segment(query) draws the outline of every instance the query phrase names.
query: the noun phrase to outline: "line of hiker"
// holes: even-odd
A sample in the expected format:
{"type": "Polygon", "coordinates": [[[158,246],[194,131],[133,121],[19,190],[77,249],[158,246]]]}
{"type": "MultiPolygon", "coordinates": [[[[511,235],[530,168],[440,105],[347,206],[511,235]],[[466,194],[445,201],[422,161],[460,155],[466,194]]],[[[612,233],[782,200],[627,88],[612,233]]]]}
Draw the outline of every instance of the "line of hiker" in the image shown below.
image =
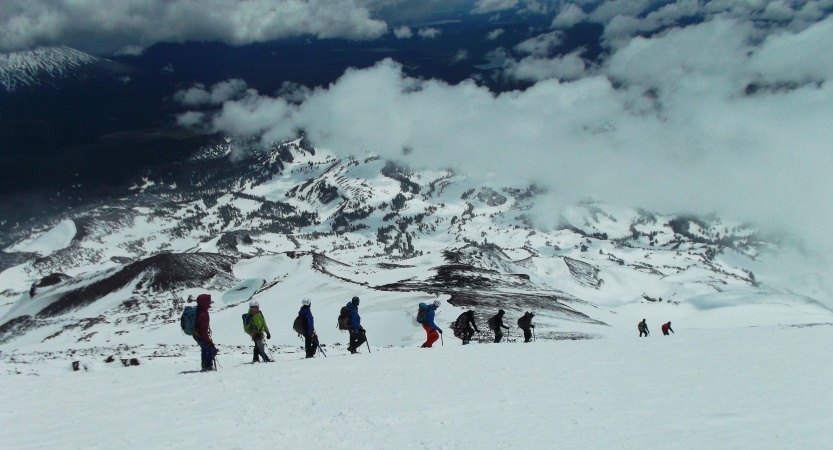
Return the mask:
{"type": "MultiPolygon", "coordinates": [[[[432,304],[420,303],[416,319],[423,327],[426,333],[426,340],[421,348],[431,348],[443,332],[436,324],[434,320],[436,311],[442,303],[436,299],[432,304]]],[[[454,332],[454,336],[461,340],[463,345],[469,344],[475,333],[480,331],[477,327],[473,310],[469,310],[460,314],[456,320],[451,326],[454,332]]],[[[505,310],[501,309],[487,321],[489,328],[495,333],[494,342],[499,344],[503,337],[503,330],[511,329],[503,323],[505,310]]],[[[533,330],[535,326],[532,322],[535,313],[527,311],[517,322],[518,326],[524,333],[525,342],[530,342],[533,338],[533,330]]]]}
{"type": "MultiPolygon", "coordinates": [[[[650,334],[645,318],[638,324],[639,337],[648,337],[650,334]]],[[[663,335],[668,336],[669,332],[674,333],[673,329],[671,327],[671,323],[670,321],[664,324],[663,324],[661,328],[663,335]]]]}
{"type": "MultiPolygon", "coordinates": [[[[213,302],[209,294],[202,294],[197,297],[197,306],[185,307],[181,317],[181,327],[186,334],[191,335],[200,347],[203,371],[216,370],[216,356],[218,352],[211,335],[209,310],[213,302]]],[[[252,362],[273,362],[268,352],[265,340],[271,339],[271,334],[263,313],[257,300],[250,300],[248,313],[242,315],[244,332],[251,337],[253,343],[252,362]]],[[[360,298],[354,296],[341,310],[337,320],[339,330],[349,331],[349,342],[348,351],[352,354],[356,354],[361,346],[367,343],[366,332],[361,323],[359,312],[360,298]]],[[[319,352],[326,356],[319,342],[311,309],[312,301],[308,298],[304,298],[298,314],[293,324],[293,329],[304,338],[304,346],[306,358],[312,358],[319,352]]],[[[417,320],[426,332],[426,340],[422,347],[431,348],[441,337],[443,330],[435,323],[435,315],[442,302],[436,299],[432,304],[420,303],[417,315],[417,320]]],[[[480,332],[475,320],[475,311],[469,310],[460,314],[451,325],[455,337],[459,338],[464,346],[469,344],[476,333],[480,332]]],[[[511,329],[503,323],[505,311],[501,308],[495,315],[488,319],[489,328],[494,332],[494,343],[500,343],[503,337],[503,330],[511,329]]],[[[533,313],[527,311],[517,322],[518,326],[524,333],[524,342],[529,342],[534,339],[533,313]]]]}

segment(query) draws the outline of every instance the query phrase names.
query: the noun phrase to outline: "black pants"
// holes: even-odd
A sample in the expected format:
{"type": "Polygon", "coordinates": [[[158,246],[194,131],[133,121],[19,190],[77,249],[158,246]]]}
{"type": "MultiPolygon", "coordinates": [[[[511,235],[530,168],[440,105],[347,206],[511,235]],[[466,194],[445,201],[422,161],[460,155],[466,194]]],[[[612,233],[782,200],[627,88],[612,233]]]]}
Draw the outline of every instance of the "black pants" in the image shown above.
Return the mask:
{"type": "Polygon", "coordinates": [[[648,332],[644,330],[640,330],[640,334],[639,337],[643,337],[643,333],[646,338],[648,336],[648,332]]]}
{"type": "Polygon", "coordinates": [[[495,338],[494,342],[496,343],[500,343],[500,340],[501,342],[503,336],[503,332],[501,328],[499,328],[495,330],[495,338]]]}
{"type": "Polygon", "coordinates": [[[350,346],[353,350],[357,350],[360,346],[366,342],[366,338],[364,333],[359,330],[355,330],[351,329],[349,332],[350,336],[350,346]]]}
{"type": "Polygon", "coordinates": [[[253,362],[260,362],[260,357],[262,357],[264,362],[270,362],[270,359],[267,355],[265,351],[265,345],[262,334],[257,334],[253,339],[254,343],[253,356],[253,362]]]}
{"type": "Polygon", "coordinates": [[[305,336],[305,346],[306,358],[314,358],[317,348],[315,340],[310,334],[309,336],[305,336]]]}
{"type": "Polygon", "coordinates": [[[532,337],[532,335],[531,328],[527,327],[529,328],[522,328],[524,335],[525,343],[529,343],[532,337]]]}
{"type": "Polygon", "coordinates": [[[464,345],[468,344],[471,340],[475,333],[474,329],[470,326],[469,327],[465,329],[460,332],[458,337],[463,341],[463,345],[464,345]]]}

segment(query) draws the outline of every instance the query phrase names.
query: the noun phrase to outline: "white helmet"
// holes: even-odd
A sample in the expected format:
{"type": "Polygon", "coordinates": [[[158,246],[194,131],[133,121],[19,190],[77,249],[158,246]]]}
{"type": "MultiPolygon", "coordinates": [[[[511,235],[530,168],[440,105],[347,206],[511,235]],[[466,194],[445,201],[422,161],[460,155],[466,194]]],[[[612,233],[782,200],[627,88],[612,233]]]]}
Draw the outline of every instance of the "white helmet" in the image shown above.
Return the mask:
{"type": "Polygon", "coordinates": [[[249,307],[259,307],[259,305],[258,301],[254,300],[251,300],[249,303],[249,307]]]}
{"type": "Polygon", "coordinates": [[[435,307],[435,308],[440,306],[441,305],[441,301],[439,300],[435,300],[433,303],[433,304],[435,307]]]}
{"type": "Polygon", "coordinates": [[[311,299],[309,298],[304,298],[302,301],[302,305],[304,306],[308,306],[311,305],[311,299]]]}

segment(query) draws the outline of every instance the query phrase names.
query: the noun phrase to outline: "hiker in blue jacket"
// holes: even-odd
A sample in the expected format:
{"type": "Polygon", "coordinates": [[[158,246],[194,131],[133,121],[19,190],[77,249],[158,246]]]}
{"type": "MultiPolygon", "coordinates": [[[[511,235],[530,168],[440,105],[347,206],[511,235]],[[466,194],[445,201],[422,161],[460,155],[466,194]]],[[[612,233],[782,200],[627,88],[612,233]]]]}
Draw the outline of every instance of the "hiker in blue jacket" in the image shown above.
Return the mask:
{"type": "Polygon", "coordinates": [[[302,307],[299,312],[299,314],[302,318],[302,322],[304,331],[305,343],[306,358],[314,358],[318,344],[317,334],[315,333],[314,320],[311,310],[311,300],[305,297],[302,301],[302,307]]]}
{"type": "Polygon", "coordinates": [[[426,342],[422,346],[422,348],[432,348],[432,345],[439,339],[439,335],[443,332],[434,322],[435,315],[435,311],[441,304],[440,300],[435,300],[434,303],[427,306],[427,313],[422,324],[427,336],[426,342]]]}
{"type": "Polygon", "coordinates": [[[356,354],[359,347],[366,341],[365,330],[361,325],[361,319],[358,312],[358,308],[360,301],[359,297],[354,296],[350,302],[346,306],[350,311],[350,327],[349,331],[350,339],[350,343],[348,350],[352,354],[356,354]]]}

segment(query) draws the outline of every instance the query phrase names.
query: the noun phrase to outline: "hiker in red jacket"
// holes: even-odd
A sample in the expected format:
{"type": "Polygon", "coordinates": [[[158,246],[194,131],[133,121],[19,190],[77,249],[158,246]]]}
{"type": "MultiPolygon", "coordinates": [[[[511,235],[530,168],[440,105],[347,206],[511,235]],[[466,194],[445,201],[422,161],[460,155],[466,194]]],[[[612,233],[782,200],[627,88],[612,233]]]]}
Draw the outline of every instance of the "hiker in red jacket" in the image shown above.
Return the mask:
{"type": "Polygon", "coordinates": [[[665,324],[663,324],[661,328],[663,335],[669,335],[669,331],[672,333],[674,333],[673,329],[671,329],[671,323],[670,321],[665,324]]]}
{"type": "Polygon", "coordinates": [[[210,319],[208,311],[212,303],[210,294],[202,294],[197,297],[197,307],[196,322],[194,338],[201,348],[202,371],[206,371],[215,370],[214,363],[214,358],[217,354],[217,350],[212,340],[210,325],[210,319]]]}

